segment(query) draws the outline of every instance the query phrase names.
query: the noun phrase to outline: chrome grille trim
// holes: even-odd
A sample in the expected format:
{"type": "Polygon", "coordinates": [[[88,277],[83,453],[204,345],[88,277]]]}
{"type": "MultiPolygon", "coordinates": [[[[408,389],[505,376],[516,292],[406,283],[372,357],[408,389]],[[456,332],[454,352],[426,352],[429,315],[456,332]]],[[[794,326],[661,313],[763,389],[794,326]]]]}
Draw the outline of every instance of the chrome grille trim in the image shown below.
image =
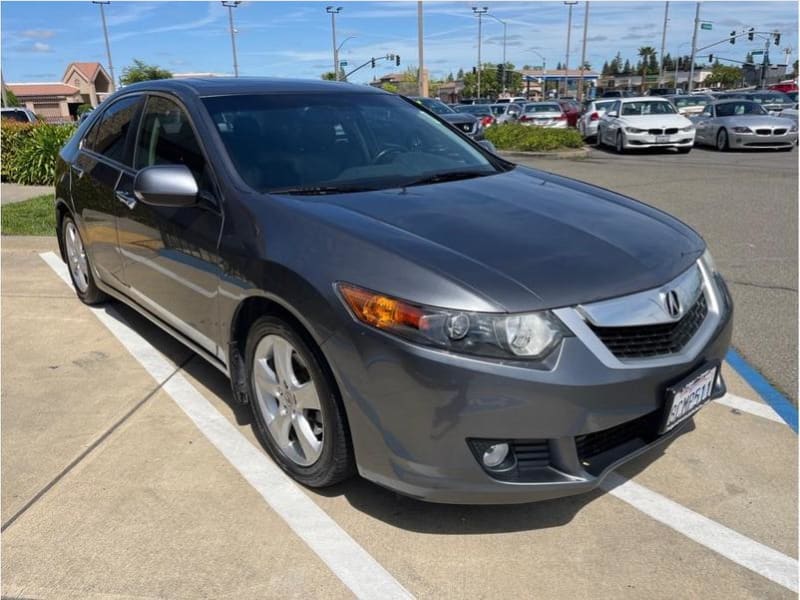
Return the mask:
{"type": "MultiPolygon", "coordinates": [[[[657,294],[674,282],[680,283],[684,277],[692,277],[687,274],[692,271],[699,272],[701,283],[700,290],[705,294],[707,305],[707,315],[703,323],[681,351],[671,354],[640,358],[617,358],[592,330],[589,323],[578,307],[567,307],[552,311],[605,366],[615,369],[629,369],[649,367],[669,366],[688,363],[695,359],[716,330],[721,320],[721,299],[712,275],[708,272],[700,259],[691,268],[666,285],[643,293],[657,294]]],[[[632,296],[615,299],[620,302],[632,296]]]]}

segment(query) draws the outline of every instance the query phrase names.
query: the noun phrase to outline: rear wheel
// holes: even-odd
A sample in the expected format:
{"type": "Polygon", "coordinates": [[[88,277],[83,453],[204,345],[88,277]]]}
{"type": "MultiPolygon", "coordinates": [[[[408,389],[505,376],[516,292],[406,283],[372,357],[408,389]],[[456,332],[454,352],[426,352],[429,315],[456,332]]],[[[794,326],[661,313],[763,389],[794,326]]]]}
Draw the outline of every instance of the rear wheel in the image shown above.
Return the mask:
{"type": "Polygon", "coordinates": [[[720,129],[717,134],[716,142],[716,146],[717,150],[722,151],[727,151],[729,148],[729,141],[727,131],[724,129],[720,129]]]}
{"type": "Polygon", "coordinates": [[[89,305],[97,304],[106,300],[106,295],[96,285],[90,264],[90,260],[85,250],[80,233],[72,217],[66,215],[62,222],[62,238],[71,279],[77,295],[83,302],[89,305]]]}
{"type": "Polygon", "coordinates": [[[342,407],[330,377],[309,345],[288,323],[277,317],[268,316],[258,319],[252,326],[248,337],[246,351],[250,401],[261,442],[279,466],[297,481],[310,487],[325,487],[342,481],[354,473],[354,461],[342,407]]]}

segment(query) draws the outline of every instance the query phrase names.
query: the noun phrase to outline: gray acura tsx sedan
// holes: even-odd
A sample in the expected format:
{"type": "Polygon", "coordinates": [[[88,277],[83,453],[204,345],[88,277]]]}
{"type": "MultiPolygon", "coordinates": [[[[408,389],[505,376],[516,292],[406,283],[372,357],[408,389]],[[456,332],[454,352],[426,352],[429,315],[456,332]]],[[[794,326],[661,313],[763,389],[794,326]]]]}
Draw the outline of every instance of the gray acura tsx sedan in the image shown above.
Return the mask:
{"type": "Polygon", "coordinates": [[[356,474],[406,495],[430,501],[457,503],[529,502],[592,490],[615,467],[676,435],[703,405],[726,391],[719,368],[730,341],[733,309],[728,291],[701,237],[677,219],[634,200],[581,182],[509,163],[411,100],[368,87],[337,82],[218,78],[154,81],[124,87],[94,111],[60,153],[55,179],[58,244],[80,299],[91,305],[112,298],[130,305],[230,377],[233,402],[249,403],[261,442],[279,466],[310,488],[332,485],[356,474]]]}

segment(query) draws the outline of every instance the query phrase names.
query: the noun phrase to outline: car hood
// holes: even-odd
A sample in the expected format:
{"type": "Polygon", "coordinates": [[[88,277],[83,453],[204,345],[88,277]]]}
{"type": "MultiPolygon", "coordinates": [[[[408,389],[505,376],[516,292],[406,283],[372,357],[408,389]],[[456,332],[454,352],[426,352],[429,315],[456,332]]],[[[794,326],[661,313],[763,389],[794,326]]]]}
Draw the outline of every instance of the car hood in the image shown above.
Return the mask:
{"type": "Polygon", "coordinates": [[[380,246],[476,290],[510,312],[565,306],[623,295],[660,286],[688,268],[701,255],[705,244],[695,232],[672,217],[638,202],[580,182],[518,166],[509,172],[468,180],[365,193],[330,195],[316,198],[313,202],[328,205],[327,218],[380,246]]]}
{"type": "Polygon", "coordinates": [[[679,114],[666,114],[660,115],[621,116],[620,120],[623,124],[644,129],[653,128],[686,127],[691,125],[691,121],[679,114]]]}
{"type": "Polygon", "coordinates": [[[467,113],[447,113],[439,115],[442,119],[450,123],[457,124],[468,123],[472,124],[477,120],[475,116],[471,114],[467,113]]]}

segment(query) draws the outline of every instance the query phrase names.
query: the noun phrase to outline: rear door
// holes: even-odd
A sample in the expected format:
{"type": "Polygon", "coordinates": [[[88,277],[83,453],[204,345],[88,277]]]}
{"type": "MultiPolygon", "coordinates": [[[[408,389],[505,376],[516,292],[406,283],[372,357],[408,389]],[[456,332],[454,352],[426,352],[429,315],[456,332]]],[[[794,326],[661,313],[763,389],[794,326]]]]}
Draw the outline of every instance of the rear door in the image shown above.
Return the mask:
{"type": "Polygon", "coordinates": [[[221,262],[218,253],[218,242],[222,226],[221,202],[214,176],[187,111],[172,96],[149,95],[141,116],[134,154],[134,171],[154,165],[183,164],[189,168],[197,181],[201,199],[197,205],[185,207],[167,207],[150,205],[136,199],[133,193],[134,173],[121,178],[118,188],[126,199],[118,221],[120,246],[126,280],[131,297],[149,311],[213,355],[221,358],[225,355],[217,343],[219,336],[217,306],[221,262]]]}
{"type": "Polygon", "coordinates": [[[81,141],[79,154],[71,166],[71,181],[72,199],[82,227],[82,235],[92,263],[103,281],[117,286],[123,281],[122,266],[118,245],[116,219],[121,205],[116,196],[117,186],[123,173],[131,169],[134,135],[138,114],[144,98],[140,93],[121,97],[109,105],[81,141]]]}

